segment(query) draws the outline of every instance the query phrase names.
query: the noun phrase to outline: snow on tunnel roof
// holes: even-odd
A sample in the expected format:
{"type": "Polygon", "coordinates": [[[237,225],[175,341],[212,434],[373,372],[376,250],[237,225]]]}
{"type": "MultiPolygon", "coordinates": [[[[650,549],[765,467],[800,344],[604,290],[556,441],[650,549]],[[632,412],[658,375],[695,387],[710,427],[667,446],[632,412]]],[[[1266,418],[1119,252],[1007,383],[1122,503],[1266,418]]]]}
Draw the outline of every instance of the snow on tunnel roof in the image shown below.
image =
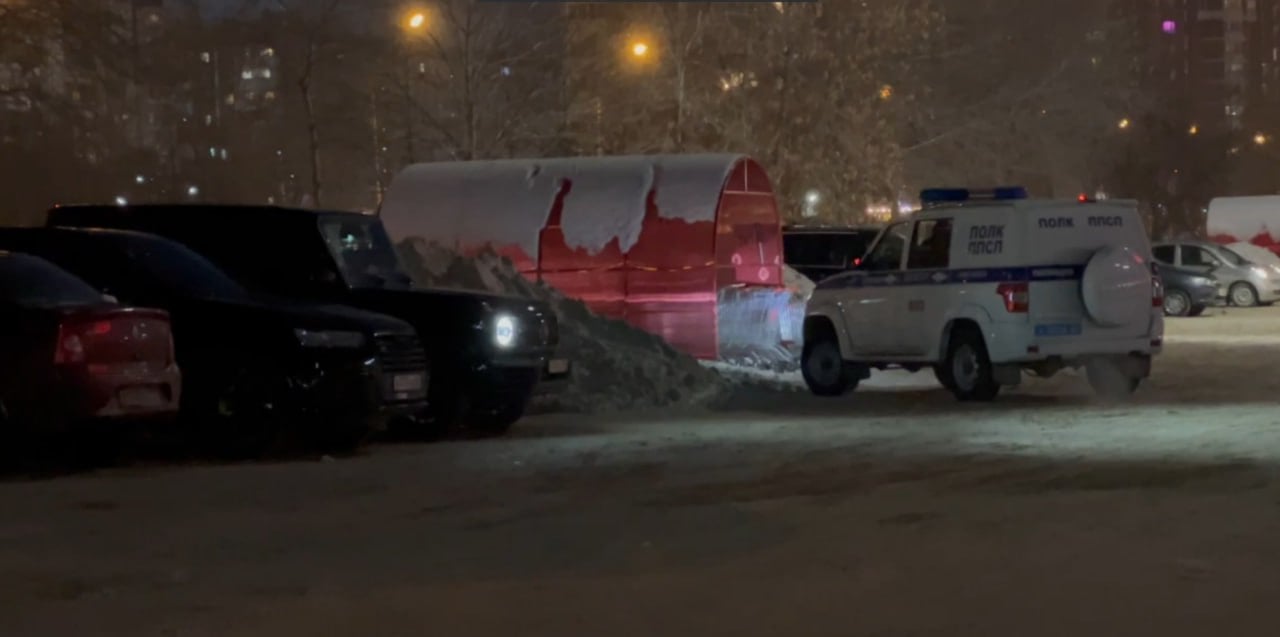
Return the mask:
{"type": "Polygon", "coordinates": [[[653,189],[659,217],[695,222],[714,221],[721,192],[735,166],[747,157],[734,154],[698,154],[568,158],[426,163],[408,166],[392,181],[380,210],[381,218],[395,241],[415,236],[448,243],[486,243],[520,246],[529,256],[537,256],[539,233],[545,227],[561,185],[567,181],[572,185],[564,200],[561,223],[567,245],[597,253],[616,237],[625,253],[640,237],[648,194],[653,189]]]}

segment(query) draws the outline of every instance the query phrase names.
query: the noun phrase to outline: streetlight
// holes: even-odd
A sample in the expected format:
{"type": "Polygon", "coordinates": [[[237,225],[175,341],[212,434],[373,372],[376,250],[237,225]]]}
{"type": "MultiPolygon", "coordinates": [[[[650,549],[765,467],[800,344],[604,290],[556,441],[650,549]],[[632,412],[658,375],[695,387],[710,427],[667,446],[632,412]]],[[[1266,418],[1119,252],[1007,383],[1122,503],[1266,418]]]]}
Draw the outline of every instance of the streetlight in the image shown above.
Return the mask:
{"type": "Polygon", "coordinates": [[[1259,146],[1264,145],[1269,141],[1268,137],[1264,133],[1258,132],[1253,138],[1254,143],[1259,146]]]}
{"type": "Polygon", "coordinates": [[[1121,130],[1125,130],[1131,127],[1131,120],[1127,117],[1119,120],[1118,126],[1121,130]]]}
{"type": "Polygon", "coordinates": [[[639,41],[632,43],[630,49],[633,56],[639,58],[645,58],[649,53],[649,46],[646,42],[639,41]]]}
{"type": "Polygon", "coordinates": [[[1193,123],[1188,130],[1188,134],[1194,136],[1198,134],[1199,130],[1198,125],[1193,123]]]}
{"type": "Polygon", "coordinates": [[[402,25],[407,31],[421,31],[427,26],[428,18],[426,11],[414,9],[405,14],[402,25]]]}

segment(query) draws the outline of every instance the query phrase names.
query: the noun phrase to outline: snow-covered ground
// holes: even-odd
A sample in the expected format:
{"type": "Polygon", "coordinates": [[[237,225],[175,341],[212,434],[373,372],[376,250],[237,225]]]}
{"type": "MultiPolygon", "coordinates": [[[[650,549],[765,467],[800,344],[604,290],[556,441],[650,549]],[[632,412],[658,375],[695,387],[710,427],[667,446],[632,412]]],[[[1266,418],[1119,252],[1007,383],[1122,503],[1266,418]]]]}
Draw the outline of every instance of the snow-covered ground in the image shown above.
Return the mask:
{"type": "Polygon", "coordinates": [[[379,447],[359,459],[278,464],[116,470],[48,481],[0,483],[0,636],[57,635],[596,635],[1140,635],[1273,634],[1280,583],[1280,413],[1274,407],[1280,388],[1280,307],[1170,321],[1166,352],[1135,402],[1121,406],[1095,405],[1079,377],[1030,382],[991,405],[959,405],[926,375],[882,374],[850,397],[826,400],[755,383],[723,409],[596,417],[551,415],[530,419],[506,439],[379,447]]]}

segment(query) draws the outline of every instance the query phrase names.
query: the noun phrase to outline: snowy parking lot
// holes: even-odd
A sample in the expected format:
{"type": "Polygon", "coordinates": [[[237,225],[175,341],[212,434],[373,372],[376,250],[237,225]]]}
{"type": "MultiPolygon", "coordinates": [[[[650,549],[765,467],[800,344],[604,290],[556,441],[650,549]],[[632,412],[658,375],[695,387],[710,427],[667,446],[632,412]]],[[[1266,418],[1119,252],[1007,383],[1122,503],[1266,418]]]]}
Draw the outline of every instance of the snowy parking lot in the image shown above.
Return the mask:
{"type": "Polygon", "coordinates": [[[926,374],[881,374],[853,395],[828,401],[786,388],[789,378],[775,379],[776,392],[752,386],[720,410],[599,417],[550,415],[531,418],[504,439],[377,447],[361,458],[257,465],[131,468],[45,481],[0,483],[0,635],[256,636],[327,635],[898,635],[1269,634],[1280,589],[1280,414],[1275,407],[1280,385],[1280,308],[1212,310],[1209,317],[1169,321],[1165,352],[1134,402],[1119,406],[1097,405],[1079,377],[1031,380],[989,405],[958,404],[926,374]]]}

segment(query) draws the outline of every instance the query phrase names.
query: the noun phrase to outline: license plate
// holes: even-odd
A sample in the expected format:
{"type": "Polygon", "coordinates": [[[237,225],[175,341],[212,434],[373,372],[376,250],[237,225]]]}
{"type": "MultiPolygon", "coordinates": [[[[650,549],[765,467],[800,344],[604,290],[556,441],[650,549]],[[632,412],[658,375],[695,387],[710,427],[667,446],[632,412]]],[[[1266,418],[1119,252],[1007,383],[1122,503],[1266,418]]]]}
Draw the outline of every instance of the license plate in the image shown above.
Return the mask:
{"type": "Polygon", "coordinates": [[[128,408],[149,407],[156,407],[165,405],[167,402],[163,394],[159,389],[152,387],[130,387],[119,390],[118,397],[121,406],[128,408]]]}
{"type": "Polygon", "coordinates": [[[420,374],[398,374],[393,376],[392,383],[393,390],[398,393],[422,391],[423,385],[423,376],[420,374]]]}
{"type": "Polygon", "coordinates": [[[548,363],[548,373],[553,374],[562,374],[569,371],[569,361],[566,359],[551,359],[548,363]]]}
{"type": "Polygon", "coordinates": [[[1052,337],[1075,336],[1081,335],[1082,331],[1080,324],[1040,324],[1035,326],[1034,330],[1036,337],[1052,337]]]}

